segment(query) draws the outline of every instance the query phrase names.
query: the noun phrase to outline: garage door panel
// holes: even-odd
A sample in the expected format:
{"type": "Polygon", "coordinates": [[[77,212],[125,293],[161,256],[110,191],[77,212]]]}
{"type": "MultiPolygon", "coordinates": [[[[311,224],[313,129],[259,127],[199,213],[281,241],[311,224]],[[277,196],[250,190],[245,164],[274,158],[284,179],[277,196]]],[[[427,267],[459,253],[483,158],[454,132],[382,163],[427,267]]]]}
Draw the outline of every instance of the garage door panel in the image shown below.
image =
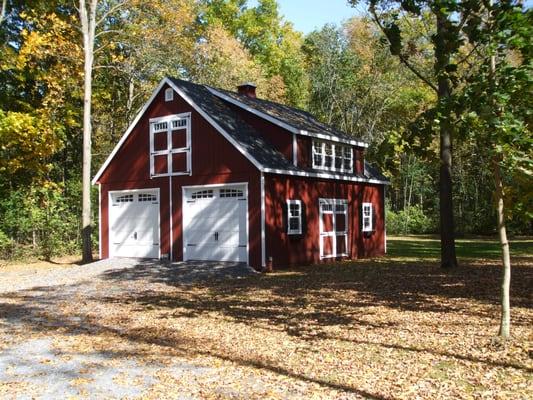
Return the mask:
{"type": "Polygon", "coordinates": [[[247,203],[244,186],[232,186],[219,189],[208,189],[210,193],[210,198],[193,198],[193,193],[200,193],[204,188],[185,190],[184,217],[185,259],[232,261],[247,261],[247,203]]]}
{"type": "Polygon", "coordinates": [[[153,190],[139,191],[111,193],[111,206],[109,211],[110,229],[110,244],[111,256],[124,257],[159,258],[159,209],[158,192],[153,190]]]}

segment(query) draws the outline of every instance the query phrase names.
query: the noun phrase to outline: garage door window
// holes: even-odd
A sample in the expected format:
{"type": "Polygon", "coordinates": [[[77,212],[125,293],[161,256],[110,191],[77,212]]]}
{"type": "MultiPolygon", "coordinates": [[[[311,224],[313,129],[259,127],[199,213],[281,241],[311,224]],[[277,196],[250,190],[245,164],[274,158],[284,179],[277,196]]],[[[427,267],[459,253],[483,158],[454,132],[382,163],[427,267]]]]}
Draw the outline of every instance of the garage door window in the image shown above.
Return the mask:
{"type": "Polygon", "coordinates": [[[223,198],[238,197],[242,197],[244,196],[244,192],[242,190],[234,189],[220,189],[220,197],[223,198]]]}
{"type": "Polygon", "coordinates": [[[209,198],[213,198],[214,196],[213,190],[199,190],[201,191],[196,191],[191,194],[191,198],[194,200],[196,199],[209,198]]]}
{"type": "Polygon", "coordinates": [[[116,197],[115,199],[115,203],[123,203],[132,202],[134,201],[133,194],[127,194],[129,195],[124,195],[116,197]]]}
{"type": "Polygon", "coordinates": [[[155,118],[150,120],[150,177],[154,177],[191,174],[191,140],[190,113],[155,118]]]}

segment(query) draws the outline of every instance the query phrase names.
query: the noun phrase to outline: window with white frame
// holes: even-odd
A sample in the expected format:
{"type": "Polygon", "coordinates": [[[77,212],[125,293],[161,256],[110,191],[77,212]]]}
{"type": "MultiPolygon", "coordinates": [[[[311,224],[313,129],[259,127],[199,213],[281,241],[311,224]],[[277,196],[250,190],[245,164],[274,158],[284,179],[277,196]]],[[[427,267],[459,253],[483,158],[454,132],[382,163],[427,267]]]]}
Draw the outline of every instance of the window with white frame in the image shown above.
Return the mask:
{"type": "Polygon", "coordinates": [[[351,146],[337,143],[334,143],[317,140],[313,140],[312,145],[312,168],[342,172],[352,172],[353,168],[353,151],[351,146]]]}
{"type": "Polygon", "coordinates": [[[190,174],[191,170],[191,136],[190,113],[155,118],[150,120],[150,176],[154,177],[178,175],[190,174]]]}
{"type": "Polygon", "coordinates": [[[302,234],[302,205],[300,200],[287,200],[287,213],[288,213],[287,217],[288,225],[287,232],[289,235],[296,234],[302,234]]]}
{"type": "Polygon", "coordinates": [[[372,214],[373,210],[372,211],[373,206],[372,203],[363,203],[362,206],[362,231],[365,232],[371,232],[373,228],[372,214]]]}
{"type": "Polygon", "coordinates": [[[165,100],[166,102],[174,100],[173,99],[174,90],[171,88],[167,88],[165,91],[165,100]]]}

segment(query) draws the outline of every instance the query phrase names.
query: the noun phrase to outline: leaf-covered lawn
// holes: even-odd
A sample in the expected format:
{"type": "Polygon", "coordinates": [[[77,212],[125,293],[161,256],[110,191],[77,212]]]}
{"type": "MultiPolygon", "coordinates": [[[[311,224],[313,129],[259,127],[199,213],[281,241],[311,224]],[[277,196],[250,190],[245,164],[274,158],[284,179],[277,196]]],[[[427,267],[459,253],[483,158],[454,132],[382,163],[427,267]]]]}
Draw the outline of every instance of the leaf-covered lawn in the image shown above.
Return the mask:
{"type": "MultiPolygon", "coordinates": [[[[57,351],[66,354],[87,354],[108,352],[111,363],[130,358],[147,365],[170,365],[178,360],[206,369],[206,373],[186,372],[177,377],[164,368],[157,372],[156,382],[144,389],[143,398],[173,398],[177,394],[203,398],[277,398],[480,399],[527,399],[533,391],[531,346],[533,319],[531,291],[533,274],[532,257],[522,255],[513,259],[512,301],[512,340],[503,346],[493,339],[498,327],[499,261],[462,258],[461,268],[444,273],[435,262],[410,255],[401,258],[397,252],[404,243],[416,248],[421,241],[404,238],[388,242],[394,255],[384,258],[302,268],[230,281],[212,281],[192,286],[168,284],[166,278],[172,269],[152,275],[141,267],[133,273],[115,273],[75,287],[58,287],[0,295],[0,335],[10,339],[0,344],[0,349],[34,337],[52,337],[57,351]]],[[[0,384],[0,393],[13,393],[20,389],[0,384]]]]}

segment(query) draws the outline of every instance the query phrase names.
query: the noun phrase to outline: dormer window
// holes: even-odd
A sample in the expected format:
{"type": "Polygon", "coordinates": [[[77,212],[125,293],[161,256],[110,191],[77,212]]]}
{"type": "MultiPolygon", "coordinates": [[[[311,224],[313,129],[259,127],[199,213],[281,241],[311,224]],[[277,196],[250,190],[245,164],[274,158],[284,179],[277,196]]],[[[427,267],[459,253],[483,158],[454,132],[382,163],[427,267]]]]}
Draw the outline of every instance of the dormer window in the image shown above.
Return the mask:
{"type": "Polygon", "coordinates": [[[185,175],[191,173],[191,136],[190,113],[174,115],[150,119],[150,176],[154,177],[178,175],[185,175]]]}
{"type": "Polygon", "coordinates": [[[313,140],[312,145],[312,162],[313,160],[312,168],[340,172],[353,172],[353,151],[351,146],[317,140],[313,140]]]}

